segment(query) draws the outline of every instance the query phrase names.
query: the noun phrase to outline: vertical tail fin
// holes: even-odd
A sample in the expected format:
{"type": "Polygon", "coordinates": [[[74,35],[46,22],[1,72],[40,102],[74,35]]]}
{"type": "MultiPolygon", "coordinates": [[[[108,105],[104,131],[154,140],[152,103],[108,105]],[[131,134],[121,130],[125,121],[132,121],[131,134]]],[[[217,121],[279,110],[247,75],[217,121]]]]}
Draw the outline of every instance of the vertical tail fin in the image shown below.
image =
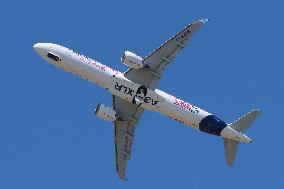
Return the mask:
{"type": "MultiPolygon", "coordinates": [[[[261,112],[260,110],[256,109],[253,110],[242,117],[238,119],[231,124],[229,126],[236,131],[243,133],[247,130],[252,123],[257,117],[261,112]]],[[[230,166],[232,166],[234,162],[237,152],[239,141],[238,141],[231,139],[224,138],[224,144],[226,159],[227,164],[230,166]]]]}

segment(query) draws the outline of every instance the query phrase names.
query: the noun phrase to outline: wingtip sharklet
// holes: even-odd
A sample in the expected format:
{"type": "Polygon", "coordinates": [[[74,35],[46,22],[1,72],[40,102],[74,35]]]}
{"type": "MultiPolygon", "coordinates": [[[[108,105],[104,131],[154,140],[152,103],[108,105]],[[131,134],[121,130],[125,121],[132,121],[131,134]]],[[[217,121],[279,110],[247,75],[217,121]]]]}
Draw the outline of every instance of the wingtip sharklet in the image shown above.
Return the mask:
{"type": "Polygon", "coordinates": [[[207,19],[201,19],[200,21],[204,23],[208,22],[210,20],[206,18],[207,19]]]}

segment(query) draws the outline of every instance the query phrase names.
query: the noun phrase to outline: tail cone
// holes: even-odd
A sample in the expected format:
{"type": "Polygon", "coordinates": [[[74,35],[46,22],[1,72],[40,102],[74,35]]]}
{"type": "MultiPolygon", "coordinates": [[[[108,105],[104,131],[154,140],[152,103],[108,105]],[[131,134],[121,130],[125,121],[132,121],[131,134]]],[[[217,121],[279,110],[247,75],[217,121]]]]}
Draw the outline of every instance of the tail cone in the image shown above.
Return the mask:
{"type": "Polygon", "coordinates": [[[221,136],[224,138],[226,138],[241,142],[250,143],[251,143],[251,139],[242,133],[240,132],[238,132],[230,127],[231,126],[228,126],[224,128],[221,132],[221,136]]]}

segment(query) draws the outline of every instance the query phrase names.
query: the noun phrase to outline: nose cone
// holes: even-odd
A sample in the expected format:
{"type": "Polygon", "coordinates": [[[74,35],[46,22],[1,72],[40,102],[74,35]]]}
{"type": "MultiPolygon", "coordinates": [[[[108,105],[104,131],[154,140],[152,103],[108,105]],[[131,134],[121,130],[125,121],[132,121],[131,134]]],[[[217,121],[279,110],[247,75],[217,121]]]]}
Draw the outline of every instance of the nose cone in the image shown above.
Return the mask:
{"type": "Polygon", "coordinates": [[[44,56],[45,53],[47,49],[47,45],[44,43],[36,43],[33,47],[33,48],[40,56],[44,56]]]}

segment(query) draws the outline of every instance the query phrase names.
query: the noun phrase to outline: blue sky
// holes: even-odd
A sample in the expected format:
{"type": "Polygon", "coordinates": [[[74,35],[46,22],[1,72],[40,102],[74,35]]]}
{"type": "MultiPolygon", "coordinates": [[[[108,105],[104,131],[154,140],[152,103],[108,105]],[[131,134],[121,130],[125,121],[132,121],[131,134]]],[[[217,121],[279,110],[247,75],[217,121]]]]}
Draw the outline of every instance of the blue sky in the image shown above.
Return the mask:
{"type": "Polygon", "coordinates": [[[284,184],[283,168],[284,146],[283,106],[284,102],[284,68],[283,64],[284,52],[284,10],[284,1],[228,1],[224,0],[210,1],[169,1],[165,0],[127,1],[58,1],[54,0],[44,1],[13,1],[3,0],[0,7],[0,24],[1,58],[0,81],[2,88],[0,95],[0,188],[25,188],[29,189],[50,188],[169,188],[283,188],[284,184]],[[99,102],[111,105],[111,95],[102,89],[48,64],[33,51],[32,47],[35,42],[51,42],[63,45],[123,72],[128,68],[120,63],[120,58],[124,50],[129,50],[142,56],[146,55],[186,25],[199,18],[210,18],[209,22],[195,34],[187,47],[176,59],[163,76],[158,88],[211,112],[227,122],[231,122],[257,106],[264,111],[246,134],[254,140],[252,144],[240,144],[237,158],[232,169],[226,166],[222,139],[193,130],[158,114],[151,112],[145,112],[136,130],[131,160],[127,169],[127,181],[120,181],[116,176],[114,154],[114,130],[112,123],[106,122],[94,116],[93,111],[99,102]]]}

